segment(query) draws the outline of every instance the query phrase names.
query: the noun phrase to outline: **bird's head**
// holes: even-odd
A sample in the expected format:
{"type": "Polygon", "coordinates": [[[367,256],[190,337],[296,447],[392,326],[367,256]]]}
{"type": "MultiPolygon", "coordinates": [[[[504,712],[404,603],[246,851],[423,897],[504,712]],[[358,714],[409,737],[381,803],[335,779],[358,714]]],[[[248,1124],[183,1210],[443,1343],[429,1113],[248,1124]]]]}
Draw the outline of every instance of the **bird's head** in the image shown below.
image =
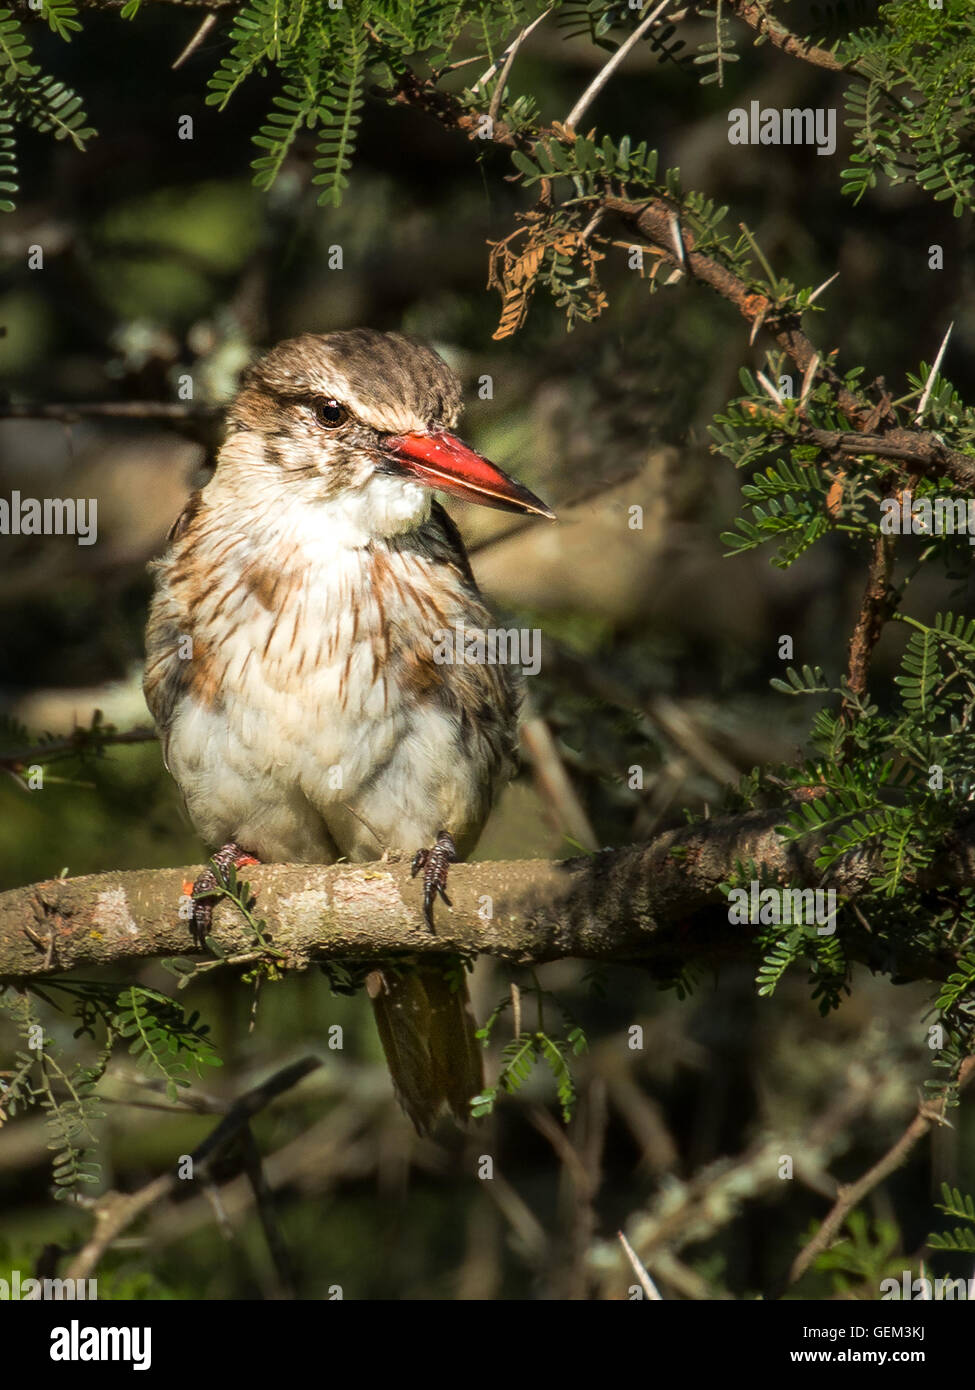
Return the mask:
{"type": "Polygon", "coordinates": [[[308,334],[280,343],[248,370],[229,413],[231,456],[241,456],[242,434],[252,442],[246,454],[268,482],[273,473],[276,491],[283,485],[295,501],[330,504],[347,519],[350,531],[372,536],[396,534],[414,527],[430,513],[431,490],[440,490],[489,506],[553,518],[553,513],[540,499],[493,464],[473,451],[451,432],[462,407],[459,378],[432,349],[407,335],[357,329],[321,335],[308,334]]]}

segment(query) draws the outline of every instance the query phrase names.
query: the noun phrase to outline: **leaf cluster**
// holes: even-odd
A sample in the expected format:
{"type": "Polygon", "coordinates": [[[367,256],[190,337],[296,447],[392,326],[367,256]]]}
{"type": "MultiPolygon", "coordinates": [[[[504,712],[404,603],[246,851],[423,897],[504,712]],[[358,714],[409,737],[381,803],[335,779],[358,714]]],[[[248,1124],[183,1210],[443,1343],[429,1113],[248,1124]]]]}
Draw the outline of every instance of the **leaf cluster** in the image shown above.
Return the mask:
{"type": "MultiPolygon", "coordinates": [[[[811,757],[758,778],[764,790],[785,797],[779,833],[787,843],[808,843],[822,884],[856,882],[856,892],[846,900],[839,896],[838,930],[821,938],[806,925],[776,925],[757,935],[763,955],[757,978],[759,995],[770,995],[788,969],[802,961],[810,962],[815,996],[822,1011],[836,1006],[846,986],[847,966],[842,946],[846,931],[868,932],[880,967],[890,970],[901,952],[919,949],[954,960],[934,998],[945,1040],[935,1062],[951,1086],[975,1038],[975,890],[954,885],[938,868],[946,846],[971,820],[975,780],[971,760],[971,727],[975,712],[975,620],[944,612],[928,625],[908,615],[895,614],[893,619],[907,631],[892,705],[885,711],[841,681],[831,686],[821,668],[790,668],[773,686],[789,697],[833,698],[812,718],[811,757]]],[[[740,864],[724,890],[751,881],[766,882],[760,866],[740,864]]],[[[940,1095],[946,1086],[943,1080],[930,1086],[940,1095]]]]}
{"type": "Polygon", "coordinates": [[[910,0],[893,0],[879,7],[878,22],[850,33],[838,47],[838,56],[856,72],[845,96],[847,127],[853,131],[850,164],[842,173],[844,191],[858,202],[883,174],[892,185],[914,183],[940,201],[950,201],[956,217],[975,206],[975,166],[970,137],[975,123],[975,95],[970,77],[975,66],[975,13],[967,0],[946,0],[936,10],[910,0]]]}
{"type": "MultiPolygon", "coordinates": [[[[846,453],[840,464],[829,446],[819,442],[825,432],[833,437],[851,432],[850,422],[836,404],[837,386],[819,377],[803,390],[780,353],[769,353],[764,384],[746,367],[739,372],[743,393],[728,404],[710,427],[711,447],[741,469],[754,469],[741,489],[749,508],[722,536],[730,554],[740,554],[774,542],[773,565],[787,569],[812,546],[834,532],[869,542],[889,532],[882,523],[899,475],[883,456],[871,454],[866,446],[861,454],[846,453]]],[[[963,402],[948,379],[936,373],[925,406],[924,425],[935,432],[948,448],[975,455],[975,410],[963,402]]],[[[930,367],[922,362],[917,373],[907,373],[908,390],[889,406],[895,425],[910,428],[930,375],[930,367]]],[[[923,564],[936,554],[955,564],[969,548],[967,535],[952,534],[927,537],[923,564]]],[[[911,487],[912,507],[929,499],[951,497],[958,489],[948,478],[919,477],[911,487]]],[[[863,397],[860,367],[847,373],[838,386],[863,397]]]]}
{"type": "Polygon", "coordinates": [[[944,1214],[969,1223],[968,1226],[956,1227],[952,1230],[928,1234],[928,1244],[935,1249],[967,1254],[975,1254],[975,1199],[971,1194],[963,1195],[958,1188],[952,1188],[947,1182],[941,1184],[942,1202],[935,1204],[936,1208],[944,1214]]]}
{"type": "Polygon", "coordinates": [[[93,1126],[104,1117],[97,1088],[114,1054],[126,1050],[149,1080],[162,1083],[170,1100],[176,1101],[180,1089],[190,1086],[190,1076],[222,1064],[197,1013],[188,1016],[168,995],[140,986],[47,977],[42,984],[32,983],[26,993],[0,989],[0,1004],[24,1038],[24,1047],[15,1054],[16,1067],[0,1079],[0,1126],[21,1111],[37,1106],[44,1114],[50,1136],[55,1194],[58,1199],[73,1197],[80,1185],[99,1182],[99,1166],[92,1156],[96,1140],[93,1126]],[[43,1027],[35,1007],[37,997],[59,1012],[66,1012],[77,1021],[74,1038],[86,1036],[100,1044],[94,1062],[66,1062],[60,1043],[43,1027]]]}
{"type": "MultiPolygon", "coordinates": [[[[10,8],[0,8],[0,211],[13,211],[13,195],[18,192],[18,167],[16,153],[16,126],[21,125],[60,140],[70,140],[78,150],[84,150],[86,143],[96,132],[89,125],[81,96],[50,73],[44,73],[34,59],[33,47],[17,15],[10,8]]],[[[70,41],[72,34],[81,28],[77,6],[69,0],[44,0],[41,14],[51,28],[63,41],[70,41]]]]}
{"type": "MultiPolygon", "coordinates": [[[[525,995],[535,997],[538,1010],[538,1027],[532,1030],[522,1028],[503,1046],[500,1069],[495,1085],[485,1089],[471,1101],[471,1116],[481,1117],[492,1113],[500,1092],[514,1094],[522,1089],[540,1061],[547,1068],[553,1078],[563,1119],[567,1124],[572,1117],[576,1099],[575,1085],[570,1066],[571,1058],[587,1051],[589,1043],[581,1026],[569,1016],[564,1006],[549,992],[542,989],[536,982],[524,991],[525,995]],[[564,1033],[554,1033],[544,1026],[544,1007],[546,1000],[554,1005],[564,1020],[564,1033]]],[[[487,1047],[497,1024],[512,1002],[510,995],[500,1002],[475,1035],[487,1047]]]]}

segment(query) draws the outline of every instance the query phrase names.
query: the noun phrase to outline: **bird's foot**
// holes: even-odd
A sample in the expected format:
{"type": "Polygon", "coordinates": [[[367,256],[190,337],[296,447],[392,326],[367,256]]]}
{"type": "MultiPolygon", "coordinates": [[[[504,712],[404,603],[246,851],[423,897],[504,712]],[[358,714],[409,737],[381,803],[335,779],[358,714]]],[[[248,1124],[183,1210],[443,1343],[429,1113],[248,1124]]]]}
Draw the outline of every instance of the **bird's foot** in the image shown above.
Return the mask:
{"type": "Polygon", "coordinates": [[[438,893],[448,907],[453,905],[446,892],[449,865],[457,860],[456,846],[450,833],[442,829],[437,834],[435,846],[417,850],[412,860],[411,876],[415,877],[423,869],[424,890],[423,905],[425,919],[430,930],[434,931],[433,906],[438,893]]]}
{"type": "Polygon", "coordinates": [[[198,949],[204,949],[206,937],[210,930],[215,902],[220,896],[218,889],[225,885],[227,872],[231,867],[235,869],[259,864],[260,860],[233,842],[228,842],[211,856],[212,864],[197,877],[192,886],[193,908],[191,931],[198,949]]]}

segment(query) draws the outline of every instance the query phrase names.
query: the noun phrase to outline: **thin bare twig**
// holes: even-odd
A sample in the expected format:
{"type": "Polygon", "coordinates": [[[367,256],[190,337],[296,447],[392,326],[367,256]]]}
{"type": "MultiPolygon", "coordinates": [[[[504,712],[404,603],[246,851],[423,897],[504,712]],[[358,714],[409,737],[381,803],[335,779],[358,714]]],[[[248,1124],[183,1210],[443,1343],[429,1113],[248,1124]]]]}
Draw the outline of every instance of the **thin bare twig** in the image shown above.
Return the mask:
{"type": "Polygon", "coordinates": [[[719,785],[734,787],[738,785],[742,771],[728,760],[709,740],[685,707],[667,696],[658,694],[647,701],[647,711],[650,718],[669,739],[701,769],[719,785]]]}
{"type": "MultiPolygon", "coordinates": [[[[66,1278],[87,1279],[116,1238],[149,1208],[173,1193],[182,1181],[175,1171],[156,1178],[135,1193],[127,1194],[111,1191],[100,1197],[94,1205],[95,1229],[88,1241],[72,1261],[66,1272],[66,1278]]],[[[195,1177],[205,1177],[208,1163],[248,1125],[251,1119],[284,1091],[288,1090],[321,1064],[319,1058],[307,1057],[285,1067],[239,1099],[211,1133],[191,1154],[195,1177]]]]}
{"type": "Polygon", "coordinates": [[[298,1296],[293,1264],[277,1219],[273,1190],[265,1173],[262,1155],[250,1125],[245,1123],[241,1131],[240,1140],[242,1149],[244,1172],[251,1187],[260,1222],[274,1267],[279,1287],[275,1292],[290,1298],[298,1296]]]}
{"type": "Polygon", "coordinates": [[[574,1129],[580,1140],[578,1146],[571,1141],[562,1126],[544,1109],[534,1105],[529,1111],[529,1121],[547,1139],[563,1166],[570,1186],[562,1198],[567,1208],[565,1215],[566,1249],[561,1251],[556,1273],[562,1298],[583,1299],[589,1296],[591,1281],[589,1256],[596,1228],[595,1200],[601,1184],[602,1156],[606,1124],[605,1086],[601,1080],[594,1080],[578,1108],[574,1129]]]}
{"type": "Polygon", "coordinates": [[[50,420],[72,423],[87,419],[113,419],[175,422],[193,420],[205,420],[219,417],[225,408],[218,405],[192,402],[118,401],[114,402],[60,403],[45,403],[25,404],[0,402],[0,419],[27,419],[50,420]]]}
{"type": "Polygon", "coordinates": [[[559,830],[585,851],[594,852],[600,847],[591,823],[567,773],[553,736],[546,722],[529,710],[529,716],[522,725],[520,731],[521,745],[532,766],[538,786],[550,808],[559,830]]]}
{"type": "Polygon", "coordinates": [[[130,730],[117,731],[83,727],[64,737],[0,753],[0,768],[18,773],[32,764],[43,765],[90,751],[94,752],[108,746],[130,745],[157,741],[158,736],[156,729],[146,726],[141,726],[130,730]]]}
{"type": "MultiPolygon", "coordinates": [[[[936,1125],[944,1123],[945,1100],[933,1103],[922,1103],[911,1123],[883,1157],[855,1183],[842,1187],[833,1207],[813,1237],[796,1256],[785,1279],[774,1295],[778,1297],[801,1278],[819,1255],[827,1249],[842,1227],[848,1216],[869,1193],[905,1162],[913,1148],[936,1125]]],[[[959,1090],[967,1085],[975,1074],[975,1056],[969,1056],[963,1063],[959,1073],[959,1090]]]]}

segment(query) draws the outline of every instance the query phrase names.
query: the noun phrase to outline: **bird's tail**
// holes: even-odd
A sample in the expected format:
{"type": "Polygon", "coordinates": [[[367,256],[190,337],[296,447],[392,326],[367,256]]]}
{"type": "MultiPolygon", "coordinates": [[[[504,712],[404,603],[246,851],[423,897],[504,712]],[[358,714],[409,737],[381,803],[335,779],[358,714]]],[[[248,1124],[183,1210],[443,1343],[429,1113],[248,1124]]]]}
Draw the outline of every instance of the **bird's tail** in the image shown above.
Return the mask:
{"type": "Polygon", "coordinates": [[[450,958],[441,964],[410,967],[385,966],[370,973],[366,982],[373,1005],[378,1030],[398,1100],[421,1134],[429,1132],[444,1105],[463,1123],[470,1119],[470,1100],[484,1088],[481,1048],[475,1036],[475,1022],[462,962],[450,958]]]}

